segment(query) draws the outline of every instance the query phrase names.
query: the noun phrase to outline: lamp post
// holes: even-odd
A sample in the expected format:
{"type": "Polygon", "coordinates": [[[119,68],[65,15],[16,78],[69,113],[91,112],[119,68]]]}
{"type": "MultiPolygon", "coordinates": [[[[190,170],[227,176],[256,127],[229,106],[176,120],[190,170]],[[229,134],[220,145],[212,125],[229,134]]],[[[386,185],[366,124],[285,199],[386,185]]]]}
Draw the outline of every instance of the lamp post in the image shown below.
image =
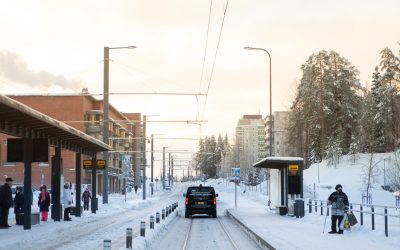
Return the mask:
{"type": "MultiPolygon", "coordinates": [[[[265,52],[268,55],[269,59],[269,84],[270,96],[269,115],[269,156],[272,156],[272,62],[270,53],[265,49],[261,48],[256,48],[248,46],[246,47],[244,47],[244,49],[249,50],[257,50],[265,52]]],[[[271,183],[270,177],[268,181],[269,198],[268,202],[268,206],[270,206],[271,203],[270,198],[270,181],[271,183]]]]}
{"type": "MultiPolygon", "coordinates": [[[[103,142],[109,145],[109,125],[108,127],[109,121],[109,49],[135,49],[137,46],[128,46],[126,47],[104,47],[104,84],[103,88],[104,92],[103,95],[103,142]]],[[[108,175],[109,155],[106,150],[103,154],[104,161],[106,159],[106,164],[105,168],[103,172],[103,191],[102,189],[103,197],[103,204],[108,203],[108,175]]]]}

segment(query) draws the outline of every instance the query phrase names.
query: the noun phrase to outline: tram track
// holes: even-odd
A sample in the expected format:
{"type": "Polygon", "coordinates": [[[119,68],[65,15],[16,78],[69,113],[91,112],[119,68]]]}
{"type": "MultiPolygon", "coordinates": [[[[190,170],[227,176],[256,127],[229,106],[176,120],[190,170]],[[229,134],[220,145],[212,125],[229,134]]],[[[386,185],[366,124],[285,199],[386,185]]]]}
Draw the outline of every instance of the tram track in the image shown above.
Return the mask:
{"type": "Polygon", "coordinates": [[[239,250],[238,246],[237,245],[226,228],[223,223],[219,217],[218,217],[214,219],[204,218],[191,218],[190,221],[189,229],[188,230],[183,243],[182,250],[186,250],[190,249],[191,238],[193,230],[193,224],[197,224],[193,221],[209,220],[218,221],[218,223],[212,223],[214,224],[218,224],[221,229],[220,231],[222,231],[225,236],[225,237],[230,243],[232,247],[232,249],[239,250]]]}

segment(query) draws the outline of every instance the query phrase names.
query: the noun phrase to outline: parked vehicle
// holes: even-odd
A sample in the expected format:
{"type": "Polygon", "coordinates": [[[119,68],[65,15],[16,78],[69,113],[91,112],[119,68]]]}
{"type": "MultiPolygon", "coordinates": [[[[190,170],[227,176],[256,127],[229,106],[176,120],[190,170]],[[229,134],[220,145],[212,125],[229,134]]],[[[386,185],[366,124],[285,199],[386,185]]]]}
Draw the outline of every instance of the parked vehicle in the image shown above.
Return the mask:
{"type": "Polygon", "coordinates": [[[204,186],[203,187],[201,183],[199,186],[194,186],[188,187],[186,194],[182,194],[186,198],[185,203],[185,218],[189,218],[189,216],[196,214],[206,214],[210,215],[214,218],[218,217],[217,216],[217,212],[216,197],[218,197],[218,194],[216,194],[214,188],[210,186],[204,186]]]}

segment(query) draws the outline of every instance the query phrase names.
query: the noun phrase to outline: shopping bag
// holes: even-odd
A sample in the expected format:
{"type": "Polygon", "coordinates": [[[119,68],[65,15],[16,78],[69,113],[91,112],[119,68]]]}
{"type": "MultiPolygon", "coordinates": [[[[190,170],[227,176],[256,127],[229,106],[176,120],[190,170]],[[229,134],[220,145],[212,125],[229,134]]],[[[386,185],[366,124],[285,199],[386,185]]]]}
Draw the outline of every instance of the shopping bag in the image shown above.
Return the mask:
{"type": "Polygon", "coordinates": [[[345,213],[343,218],[339,226],[339,230],[350,230],[350,224],[347,214],[345,213]]]}
{"type": "Polygon", "coordinates": [[[357,220],[355,216],[352,212],[347,212],[347,217],[350,224],[350,226],[352,226],[356,225],[358,221],[357,220]]]}

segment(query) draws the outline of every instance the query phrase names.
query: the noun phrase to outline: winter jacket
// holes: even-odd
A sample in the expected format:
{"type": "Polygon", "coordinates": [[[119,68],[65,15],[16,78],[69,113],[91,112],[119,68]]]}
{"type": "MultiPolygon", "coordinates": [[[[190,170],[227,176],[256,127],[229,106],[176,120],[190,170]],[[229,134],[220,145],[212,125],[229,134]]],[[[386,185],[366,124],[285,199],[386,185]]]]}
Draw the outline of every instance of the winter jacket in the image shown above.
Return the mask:
{"type": "Polygon", "coordinates": [[[13,201],[11,188],[6,182],[0,189],[0,207],[4,209],[8,209],[13,206],[13,201]]]}
{"type": "Polygon", "coordinates": [[[42,197],[42,193],[39,194],[38,201],[38,205],[40,209],[40,212],[49,211],[50,201],[50,196],[48,192],[46,190],[45,195],[45,199],[42,201],[41,202],[42,197]]]}
{"type": "Polygon", "coordinates": [[[24,213],[23,207],[24,203],[24,197],[22,192],[18,192],[18,194],[17,192],[14,198],[14,212],[15,214],[19,214],[24,213]]]}
{"type": "Polygon", "coordinates": [[[66,188],[64,188],[63,195],[63,200],[64,208],[67,208],[72,207],[72,203],[73,201],[70,189],[66,188]]]}
{"type": "Polygon", "coordinates": [[[344,216],[344,213],[348,211],[349,205],[349,203],[347,195],[343,192],[339,192],[335,191],[329,196],[328,201],[328,205],[331,204],[332,204],[331,213],[332,217],[333,215],[340,216],[344,216]]]}
{"type": "Polygon", "coordinates": [[[85,202],[89,202],[89,201],[91,198],[91,193],[88,191],[84,191],[84,193],[82,195],[82,201],[85,202]]]}

